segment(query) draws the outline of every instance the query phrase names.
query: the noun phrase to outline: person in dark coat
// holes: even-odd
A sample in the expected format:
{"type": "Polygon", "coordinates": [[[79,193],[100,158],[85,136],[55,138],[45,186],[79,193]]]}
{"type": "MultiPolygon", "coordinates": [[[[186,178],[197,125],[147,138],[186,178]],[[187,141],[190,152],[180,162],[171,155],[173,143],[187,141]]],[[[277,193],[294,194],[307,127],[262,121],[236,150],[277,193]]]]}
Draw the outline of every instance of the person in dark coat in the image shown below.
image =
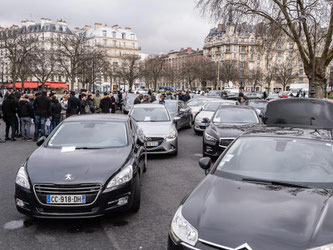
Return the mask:
{"type": "Polygon", "coordinates": [[[33,107],[28,98],[30,96],[26,95],[23,95],[20,100],[18,104],[18,115],[20,119],[21,129],[20,133],[22,134],[24,140],[30,141],[31,139],[30,133],[31,123],[31,118],[32,120],[34,116],[34,112],[33,107]]]}
{"type": "Polygon", "coordinates": [[[116,101],[113,93],[110,94],[111,104],[111,113],[115,113],[116,111],[116,101]]]}
{"type": "Polygon", "coordinates": [[[72,91],[70,92],[70,96],[67,103],[66,117],[71,117],[69,116],[75,115],[79,113],[80,101],[79,99],[75,97],[75,93],[76,92],[72,91]]]}
{"type": "Polygon", "coordinates": [[[56,95],[54,95],[53,97],[52,95],[51,101],[50,108],[49,112],[50,116],[49,118],[51,122],[50,130],[51,132],[53,131],[55,127],[57,127],[61,120],[61,115],[62,107],[58,100],[56,95]]]}
{"type": "Polygon", "coordinates": [[[120,90],[119,89],[117,94],[118,96],[118,105],[121,112],[122,110],[122,94],[120,90]]]}
{"type": "Polygon", "coordinates": [[[104,97],[101,99],[100,104],[100,108],[102,111],[102,113],[110,113],[110,110],[112,106],[112,102],[110,97],[109,96],[107,92],[104,92],[104,97]]]}
{"type": "Polygon", "coordinates": [[[50,100],[47,96],[47,95],[46,91],[42,91],[41,95],[36,98],[34,103],[35,117],[35,126],[34,141],[37,141],[39,137],[39,129],[41,132],[41,136],[45,136],[45,126],[46,122],[49,117],[50,101],[50,100]]]}
{"type": "Polygon", "coordinates": [[[87,102],[90,108],[91,113],[95,113],[95,112],[97,108],[95,105],[94,96],[91,94],[89,94],[87,100],[87,102]]]}
{"type": "Polygon", "coordinates": [[[80,114],[90,114],[91,112],[89,104],[87,99],[87,95],[83,93],[81,94],[80,109],[80,114]]]}
{"type": "Polygon", "coordinates": [[[134,101],[134,106],[136,104],[140,104],[141,103],[143,99],[143,95],[142,94],[138,94],[140,95],[137,97],[136,98],[134,101]]]}
{"type": "Polygon", "coordinates": [[[149,100],[149,96],[148,95],[144,95],[142,103],[150,103],[149,100]]]}
{"type": "Polygon", "coordinates": [[[151,98],[150,102],[152,103],[156,101],[156,93],[155,92],[151,94],[151,98]]]}
{"type": "Polygon", "coordinates": [[[16,123],[17,118],[16,115],[18,107],[18,103],[16,99],[14,94],[10,94],[3,102],[2,106],[3,116],[4,121],[6,125],[5,140],[10,140],[15,141],[16,123]],[[9,138],[9,129],[11,129],[11,138],[9,138]]]}

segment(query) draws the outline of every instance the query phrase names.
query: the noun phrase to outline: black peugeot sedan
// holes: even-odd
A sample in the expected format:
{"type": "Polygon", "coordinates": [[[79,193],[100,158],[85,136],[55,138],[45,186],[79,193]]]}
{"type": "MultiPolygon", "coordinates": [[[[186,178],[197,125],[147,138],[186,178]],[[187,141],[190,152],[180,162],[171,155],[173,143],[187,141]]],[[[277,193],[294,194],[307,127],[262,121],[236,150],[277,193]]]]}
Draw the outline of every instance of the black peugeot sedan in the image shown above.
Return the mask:
{"type": "Polygon", "coordinates": [[[39,146],[22,165],[17,172],[15,194],[16,207],[18,211],[29,216],[43,218],[85,218],[101,216],[109,212],[123,210],[135,212],[140,209],[140,188],[141,178],[146,166],[144,148],[141,143],[144,139],[139,137],[132,129],[132,125],[127,116],[119,115],[84,115],[68,118],[57,127],[47,139],[42,137],[38,142],[39,146]]]}
{"type": "Polygon", "coordinates": [[[221,105],[218,110],[214,114],[211,120],[206,120],[207,124],[209,124],[204,133],[203,140],[203,156],[209,156],[214,158],[218,157],[231,142],[242,133],[248,129],[259,124],[260,120],[259,116],[253,107],[247,106],[241,106],[221,105]]]}
{"type": "Polygon", "coordinates": [[[210,158],[203,158],[198,162],[202,168],[209,172],[205,179],[199,184],[189,196],[182,201],[173,218],[169,234],[168,249],[178,250],[182,249],[261,250],[328,250],[333,249],[333,147],[332,129],[304,128],[265,127],[261,125],[246,132],[231,143],[212,168],[210,158]]]}

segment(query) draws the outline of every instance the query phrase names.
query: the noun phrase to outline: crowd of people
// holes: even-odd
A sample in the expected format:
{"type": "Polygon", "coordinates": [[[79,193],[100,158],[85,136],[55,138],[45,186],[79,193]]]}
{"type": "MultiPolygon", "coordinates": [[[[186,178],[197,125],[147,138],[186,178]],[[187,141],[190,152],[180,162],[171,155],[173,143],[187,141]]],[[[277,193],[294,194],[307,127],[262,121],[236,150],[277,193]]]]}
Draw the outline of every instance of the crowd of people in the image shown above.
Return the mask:
{"type": "MultiPolygon", "coordinates": [[[[98,90],[95,94],[85,90],[81,90],[78,96],[74,91],[66,92],[60,97],[53,91],[47,92],[44,90],[34,93],[29,93],[10,90],[5,93],[0,92],[1,98],[3,98],[2,106],[3,120],[5,124],[5,140],[0,139],[0,143],[10,140],[14,141],[18,138],[27,141],[31,140],[36,141],[42,136],[48,136],[59,123],[66,117],[79,114],[104,113],[115,113],[117,104],[114,93],[103,92],[103,97],[98,90]],[[34,134],[30,135],[31,126],[34,125],[34,134]]],[[[118,103],[121,103],[122,93],[118,90],[117,95],[118,103]]]]}

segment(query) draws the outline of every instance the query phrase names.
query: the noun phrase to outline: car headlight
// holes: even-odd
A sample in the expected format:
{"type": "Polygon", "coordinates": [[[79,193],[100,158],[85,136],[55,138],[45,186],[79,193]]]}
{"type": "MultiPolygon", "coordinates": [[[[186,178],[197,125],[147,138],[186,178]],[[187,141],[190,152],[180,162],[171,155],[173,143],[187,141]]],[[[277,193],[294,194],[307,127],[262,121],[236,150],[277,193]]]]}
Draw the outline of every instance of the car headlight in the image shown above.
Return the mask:
{"type": "Polygon", "coordinates": [[[195,119],[196,122],[201,122],[203,118],[202,116],[197,115],[195,119]]]}
{"type": "Polygon", "coordinates": [[[306,250],[333,250],[333,243],[330,244],[322,246],[309,249],[306,250]]]}
{"type": "Polygon", "coordinates": [[[133,175],[133,169],[132,165],[129,165],[124,168],[115,176],[110,180],[107,186],[107,189],[115,187],[128,182],[132,179],[133,175]]]}
{"type": "Polygon", "coordinates": [[[209,141],[217,141],[218,139],[213,136],[210,135],[206,133],[204,133],[205,139],[209,141]]]}
{"type": "Polygon", "coordinates": [[[198,231],[183,217],[182,212],[182,206],[180,206],[174,216],[171,225],[171,229],[175,237],[184,242],[193,246],[197,243],[198,237],[198,231]]]}
{"type": "Polygon", "coordinates": [[[27,173],[25,169],[26,163],[24,163],[20,168],[17,173],[16,180],[16,184],[20,186],[25,188],[30,189],[30,186],[27,173]]]}
{"type": "Polygon", "coordinates": [[[167,134],[167,139],[175,139],[177,136],[177,134],[174,130],[173,132],[168,135],[167,134]]]}

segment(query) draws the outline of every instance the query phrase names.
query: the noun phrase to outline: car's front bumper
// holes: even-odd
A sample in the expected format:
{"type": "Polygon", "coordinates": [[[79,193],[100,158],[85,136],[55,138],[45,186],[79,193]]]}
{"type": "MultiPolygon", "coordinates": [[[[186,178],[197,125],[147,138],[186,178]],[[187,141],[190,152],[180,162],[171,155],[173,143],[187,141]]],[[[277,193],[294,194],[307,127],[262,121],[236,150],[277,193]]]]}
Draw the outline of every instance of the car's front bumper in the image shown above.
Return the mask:
{"type": "Polygon", "coordinates": [[[171,139],[160,137],[150,137],[148,138],[152,141],[159,141],[159,145],[155,147],[147,147],[147,153],[150,154],[171,154],[177,151],[177,141],[178,137],[171,139]]]}
{"type": "Polygon", "coordinates": [[[102,190],[97,196],[96,200],[90,204],[76,205],[52,205],[43,203],[38,200],[35,193],[32,188],[28,190],[20,186],[16,185],[15,198],[16,207],[18,211],[29,216],[40,218],[52,218],[66,219],[99,217],[111,212],[122,211],[127,211],[132,206],[135,190],[137,177],[136,179],[134,175],[132,180],[116,189],[109,191],[102,190]],[[123,201],[127,199],[127,203],[123,201]]]}
{"type": "Polygon", "coordinates": [[[218,157],[222,154],[225,149],[225,147],[221,147],[219,144],[219,141],[209,141],[205,139],[205,136],[203,136],[203,154],[209,156],[214,157],[218,157]]]}
{"type": "Polygon", "coordinates": [[[207,124],[205,123],[195,121],[194,126],[194,130],[203,132],[203,130],[204,132],[207,126],[207,124]]]}

